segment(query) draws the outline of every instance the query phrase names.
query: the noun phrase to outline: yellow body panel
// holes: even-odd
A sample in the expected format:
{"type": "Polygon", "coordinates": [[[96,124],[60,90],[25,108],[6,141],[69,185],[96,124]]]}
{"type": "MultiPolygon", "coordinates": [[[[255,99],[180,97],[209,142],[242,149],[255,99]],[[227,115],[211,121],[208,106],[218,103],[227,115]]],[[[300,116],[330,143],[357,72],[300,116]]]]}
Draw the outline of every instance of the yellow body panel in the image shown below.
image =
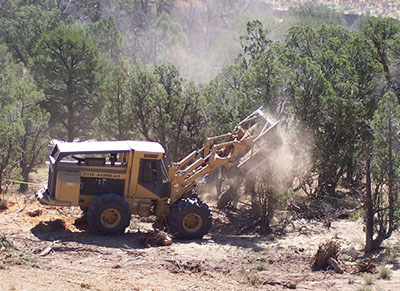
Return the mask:
{"type": "Polygon", "coordinates": [[[124,154],[124,164],[112,165],[108,163],[100,165],[89,165],[84,163],[80,164],[74,161],[67,161],[59,163],[55,193],[55,197],[58,205],[62,204],[68,206],[80,206],[87,209],[90,205],[98,196],[94,195],[84,195],[80,194],[81,184],[81,178],[108,179],[122,180],[125,182],[124,191],[124,196],[129,205],[133,214],[137,214],[143,216],[149,216],[152,203],[152,201],[161,199],[156,194],[139,184],[139,172],[141,159],[148,159],[161,160],[163,157],[163,153],[145,152],[131,152],[124,154]]]}
{"type": "Polygon", "coordinates": [[[152,192],[147,189],[139,184],[139,179],[140,159],[147,159],[162,160],[163,154],[135,152],[132,158],[132,163],[129,164],[132,165],[131,175],[130,177],[128,193],[125,197],[145,198],[157,200],[160,198],[152,192]]]}
{"type": "Polygon", "coordinates": [[[79,172],[73,171],[75,172],[60,171],[57,176],[57,181],[55,195],[55,199],[59,201],[65,201],[70,203],[70,206],[78,206],[79,204],[80,183],[80,179],[79,172]]]}

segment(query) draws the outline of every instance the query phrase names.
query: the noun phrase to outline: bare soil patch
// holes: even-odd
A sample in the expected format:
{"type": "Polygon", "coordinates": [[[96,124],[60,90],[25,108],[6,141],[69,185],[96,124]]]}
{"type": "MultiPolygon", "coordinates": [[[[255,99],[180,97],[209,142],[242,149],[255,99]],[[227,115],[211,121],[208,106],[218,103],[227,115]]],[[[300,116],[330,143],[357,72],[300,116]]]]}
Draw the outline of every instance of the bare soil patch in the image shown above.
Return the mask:
{"type": "Polygon", "coordinates": [[[214,223],[211,233],[202,240],[184,241],[175,240],[168,246],[145,247],[143,242],[152,230],[150,220],[133,217],[128,231],[122,236],[98,236],[90,233],[79,208],[58,208],[42,206],[34,200],[33,194],[26,195],[16,194],[17,202],[13,195],[9,197],[7,208],[0,212],[0,286],[0,290],[19,290],[23,289],[42,290],[54,289],[75,290],[280,290],[285,289],[308,290],[357,290],[365,285],[364,273],[359,269],[365,265],[368,271],[367,258],[377,267],[372,274],[372,290],[395,290],[400,284],[399,261],[394,251],[400,252],[400,236],[397,231],[393,237],[384,243],[384,248],[369,258],[363,257],[361,250],[364,238],[361,221],[339,220],[332,221],[328,227],[323,222],[306,219],[297,219],[280,235],[259,236],[246,229],[246,211],[232,209],[225,212],[219,211],[212,207],[214,223]],[[334,240],[341,248],[338,259],[348,267],[342,275],[329,269],[325,271],[312,271],[312,261],[320,245],[329,240],[334,240]],[[379,279],[379,269],[385,266],[391,270],[390,280],[379,279]],[[389,250],[392,255],[388,260],[389,250]]]}

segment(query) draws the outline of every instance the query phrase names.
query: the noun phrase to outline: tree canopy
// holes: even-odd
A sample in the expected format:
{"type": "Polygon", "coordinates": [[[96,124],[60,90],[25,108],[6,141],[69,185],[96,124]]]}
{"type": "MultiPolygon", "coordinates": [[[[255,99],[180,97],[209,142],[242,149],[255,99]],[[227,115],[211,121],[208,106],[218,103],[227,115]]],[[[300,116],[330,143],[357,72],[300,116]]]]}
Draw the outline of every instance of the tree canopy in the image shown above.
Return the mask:
{"type": "MultiPolygon", "coordinates": [[[[398,160],[399,150],[398,105],[400,101],[400,22],[392,17],[359,16],[357,27],[348,27],[341,13],[325,6],[305,5],[286,12],[270,11],[262,13],[248,1],[120,1],[98,0],[72,1],[37,1],[7,0],[0,3],[0,131],[0,183],[6,178],[13,176],[29,181],[29,173],[44,160],[44,152],[49,139],[72,141],[95,139],[140,139],[160,142],[167,150],[167,162],[177,161],[201,146],[206,137],[228,132],[242,118],[261,106],[265,106],[287,132],[289,152],[298,154],[299,163],[307,160],[301,175],[290,171],[291,177],[305,193],[314,198],[338,196],[338,187],[345,188],[364,204],[366,227],[366,250],[370,251],[386,239],[397,226],[394,213],[398,210],[398,160]]],[[[271,180],[260,176],[253,179],[259,184],[249,189],[253,193],[260,188],[265,202],[270,198],[282,197],[266,186],[271,180]]]]}

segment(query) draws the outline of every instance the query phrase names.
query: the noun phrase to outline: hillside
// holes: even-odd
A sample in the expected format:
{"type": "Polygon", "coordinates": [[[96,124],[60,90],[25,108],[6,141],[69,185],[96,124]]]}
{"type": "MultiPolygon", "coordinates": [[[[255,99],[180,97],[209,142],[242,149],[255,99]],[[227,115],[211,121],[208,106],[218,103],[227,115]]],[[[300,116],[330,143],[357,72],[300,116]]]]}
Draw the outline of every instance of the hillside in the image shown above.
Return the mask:
{"type": "MultiPolygon", "coordinates": [[[[315,0],[311,3],[318,4],[323,4],[342,12],[342,13],[347,14],[369,15],[378,16],[391,17],[399,19],[400,17],[400,1],[396,0],[329,0],[315,0]]],[[[310,2],[312,1],[306,0],[295,0],[291,1],[273,0],[265,0],[264,3],[272,4],[275,9],[283,9],[285,10],[292,6],[297,6],[310,2]]]]}

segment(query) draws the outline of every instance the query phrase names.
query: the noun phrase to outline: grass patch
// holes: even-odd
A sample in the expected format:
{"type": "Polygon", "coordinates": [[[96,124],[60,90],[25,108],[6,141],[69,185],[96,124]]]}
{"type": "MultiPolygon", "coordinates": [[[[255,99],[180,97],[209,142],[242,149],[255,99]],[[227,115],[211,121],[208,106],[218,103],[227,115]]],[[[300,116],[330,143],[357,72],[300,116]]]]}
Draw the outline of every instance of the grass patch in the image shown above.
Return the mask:
{"type": "Polygon", "coordinates": [[[260,282],[260,278],[258,272],[255,270],[251,270],[250,272],[246,272],[246,276],[247,282],[249,285],[255,286],[259,284],[260,282]]]}
{"type": "Polygon", "coordinates": [[[353,284],[355,283],[355,278],[353,276],[349,276],[348,279],[348,284],[352,285],[353,284]]]}
{"type": "Polygon", "coordinates": [[[354,211],[350,213],[349,214],[349,220],[352,221],[356,221],[361,218],[363,217],[363,212],[360,210],[356,210],[358,211],[354,211]]]}
{"type": "Polygon", "coordinates": [[[11,250],[15,250],[15,248],[12,242],[13,241],[8,240],[4,235],[0,234],[0,250],[11,251],[11,250]]]}
{"type": "Polygon", "coordinates": [[[390,279],[392,273],[391,270],[384,266],[380,268],[379,273],[379,278],[387,280],[390,279]]]}
{"type": "Polygon", "coordinates": [[[246,268],[243,261],[241,263],[241,270],[240,272],[244,279],[246,284],[252,286],[256,286],[260,284],[261,282],[259,272],[256,268],[252,268],[248,269],[246,268]]]}
{"type": "Polygon", "coordinates": [[[257,261],[255,266],[256,268],[256,270],[261,271],[266,270],[267,268],[266,263],[261,261],[257,261]]]}
{"type": "Polygon", "coordinates": [[[366,286],[372,286],[373,284],[373,276],[368,274],[367,273],[364,277],[364,282],[366,286]]]}
{"type": "Polygon", "coordinates": [[[352,259],[352,257],[350,255],[346,254],[341,254],[341,260],[346,261],[351,261],[352,259]]]}
{"type": "Polygon", "coordinates": [[[7,239],[5,235],[0,234],[0,269],[4,268],[8,265],[27,265],[31,264],[34,265],[33,263],[37,257],[33,253],[29,252],[25,252],[17,249],[11,240],[7,239]]]}
{"type": "Polygon", "coordinates": [[[397,250],[393,249],[388,249],[385,254],[384,259],[385,262],[389,264],[395,264],[397,260],[398,254],[397,250]]]}

